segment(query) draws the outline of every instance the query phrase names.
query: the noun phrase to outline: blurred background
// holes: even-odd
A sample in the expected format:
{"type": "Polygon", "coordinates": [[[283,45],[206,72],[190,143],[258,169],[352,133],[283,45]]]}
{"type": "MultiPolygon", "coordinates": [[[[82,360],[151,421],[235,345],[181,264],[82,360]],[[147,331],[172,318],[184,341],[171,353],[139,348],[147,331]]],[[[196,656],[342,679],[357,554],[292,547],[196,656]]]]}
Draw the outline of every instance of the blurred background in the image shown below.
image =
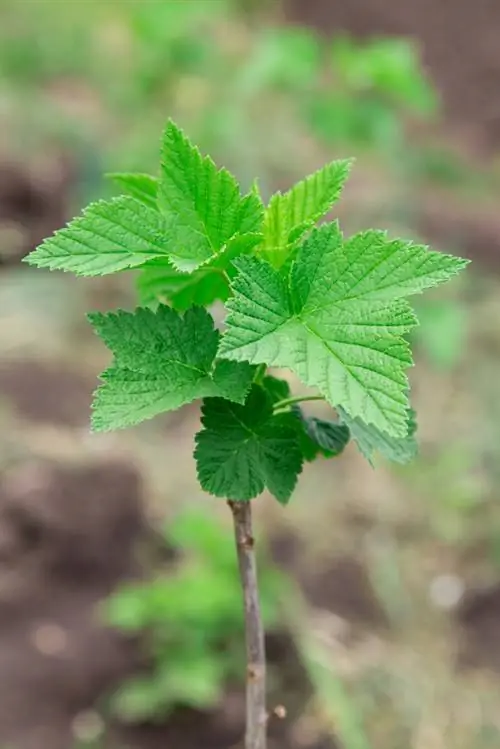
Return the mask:
{"type": "Polygon", "coordinates": [[[1,0],[0,17],[0,747],[16,749],[227,749],[240,746],[244,713],[241,603],[228,513],[224,503],[202,495],[196,481],[191,445],[199,418],[197,405],[119,434],[89,435],[89,400],[108,355],[84,320],[87,309],[131,308],[156,290],[136,288],[134,274],[87,281],[22,265],[20,259],[91,200],[114,194],[106,172],[155,169],[162,126],[172,116],[220,164],[232,169],[246,188],[257,175],[265,197],[337,157],[356,156],[356,166],[337,211],[345,230],[380,227],[474,260],[464,277],[416,301],[421,323],[414,336],[417,366],[410,376],[419,425],[420,457],[406,468],[378,463],[375,472],[351,446],[341,458],[308,466],[287,511],[266,497],[256,503],[262,592],[270,663],[270,707],[286,705],[287,718],[270,717],[270,749],[496,749],[500,744],[500,219],[500,6],[492,0],[351,0],[345,3],[322,0],[101,0],[1,0]]]}

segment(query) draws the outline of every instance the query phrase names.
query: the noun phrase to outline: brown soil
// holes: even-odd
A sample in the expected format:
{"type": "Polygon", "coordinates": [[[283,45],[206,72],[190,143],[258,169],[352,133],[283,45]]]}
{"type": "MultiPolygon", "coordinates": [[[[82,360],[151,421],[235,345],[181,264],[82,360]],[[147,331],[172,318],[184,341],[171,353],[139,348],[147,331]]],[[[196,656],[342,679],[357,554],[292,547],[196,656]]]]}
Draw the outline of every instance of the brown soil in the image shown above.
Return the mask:
{"type": "Polygon", "coordinates": [[[53,363],[49,365],[35,360],[14,360],[0,365],[0,401],[4,401],[16,414],[19,419],[41,424],[48,423],[71,427],[83,427],[88,424],[92,392],[96,387],[96,380],[85,377],[53,363]]]}
{"type": "MultiPolygon", "coordinates": [[[[139,641],[126,638],[105,626],[98,613],[98,605],[118,583],[142,574],[135,552],[140,545],[149,543],[151,533],[142,514],[140,474],[131,466],[117,461],[81,466],[39,464],[35,462],[12,467],[0,481],[0,741],[16,749],[73,749],[76,728],[93,706],[120,681],[144,665],[139,641]]],[[[182,709],[163,725],[111,726],[104,745],[120,749],[151,749],[171,747],[189,749],[227,749],[238,746],[243,732],[244,695],[230,692],[221,708],[210,715],[182,709]]],[[[296,742],[291,731],[309,696],[309,686],[290,638],[276,633],[268,639],[269,662],[278,667],[290,696],[288,718],[282,722],[274,719],[270,725],[271,749],[335,749],[331,739],[312,743],[296,742]]]]}
{"type": "Polygon", "coordinates": [[[48,154],[46,158],[36,163],[29,169],[22,164],[8,161],[0,162],[0,266],[16,263],[39,244],[42,240],[64,225],[68,217],[71,194],[71,186],[74,181],[73,168],[66,156],[61,154],[48,154]]]}
{"type": "Polygon", "coordinates": [[[137,572],[132,549],[144,531],[140,502],[140,482],[137,474],[128,464],[109,464],[86,467],[63,467],[32,464],[11,469],[2,479],[0,492],[0,743],[11,742],[16,749],[68,749],[71,745],[71,724],[76,714],[92,706],[97,697],[137,666],[139,655],[135,645],[103,626],[95,612],[96,604],[120,581],[137,572]]]}
{"type": "Polygon", "coordinates": [[[500,672],[500,584],[484,590],[471,592],[465,600],[458,613],[458,621],[462,629],[462,640],[459,660],[463,667],[478,666],[488,669],[492,668],[500,672]]]}

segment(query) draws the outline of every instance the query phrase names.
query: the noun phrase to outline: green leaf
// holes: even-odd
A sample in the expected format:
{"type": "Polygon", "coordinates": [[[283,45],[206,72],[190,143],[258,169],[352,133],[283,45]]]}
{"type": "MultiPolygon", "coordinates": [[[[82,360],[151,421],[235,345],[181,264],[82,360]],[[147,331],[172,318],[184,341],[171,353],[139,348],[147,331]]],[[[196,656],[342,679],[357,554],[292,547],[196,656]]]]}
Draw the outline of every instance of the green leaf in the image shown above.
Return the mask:
{"type": "Polygon", "coordinates": [[[226,267],[236,255],[247,253],[261,241],[263,210],[262,201],[255,192],[241,197],[236,179],[225,169],[218,170],[209,156],[204,158],[175,125],[170,122],[164,135],[162,172],[159,181],[146,175],[118,174],[113,178],[131,194],[91,204],[82,215],[48,239],[27,258],[27,262],[40,267],[70,271],[80,275],[102,275],[140,266],[154,258],[168,258],[180,271],[191,271],[209,261],[217,261],[226,267]]]}
{"type": "Polygon", "coordinates": [[[167,257],[166,227],[165,221],[159,213],[130,196],[121,196],[108,201],[100,201],[89,205],[82,214],[45,241],[26,258],[27,262],[38,267],[56,270],[71,271],[78,275],[87,276],[98,276],[137,267],[157,257],[167,257]]]}
{"type": "Polygon", "coordinates": [[[107,176],[126,193],[151,208],[157,209],[158,178],[149,175],[137,173],[110,173],[107,176]]]}
{"type": "Polygon", "coordinates": [[[297,417],[292,413],[273,415],[271,396],[258,386],[254,384],[244,405],[237,405],[218,398],[204,400],[202,415],[203,429],[197,434],[195,454],[199,481],[204,490],[216,496],[241,501],[247,501],[261,494],[266,487],[281,503],[286,504],[293,490],[302,467],[302,456],[298,440],[297,417]]]}
{"type": "Polygon", "coordinates": [[[154,306],[156,302],[169,300],[173,308],[183,311],[194,305],[207,307],[217,300],[226,301],[231,293],[229,281],[237,273],[231,262],[235,256],[249,253],[260,239],[252,235],[242,235],[234,238],[222,252],[191,273],[178,271],[168,259],[158,259],[142,265],[142,272],[138,280],[138,288],[142,304],[154,306]]]}
{"type": "MultiPolygon", "coordinates": [[[[299,406],[293,406],[292,411],[297,415],[297,425],[301,447],[304,458],[308,461],[312,461],[320,454],[326,457],[333,457],[341,453],[349,441],[350,437],[349,429],[345,426],[334,421],[311,417],[307,417],[299,406]]],[[[273,405],[290,397],[291,391],[288,382],[270,375],[263,377],[262,385],[271,399],[273,405]]]]}
{"type": "Polygon", "coordinates": [[[273,405],[276,403],[289,397],[291,392],[288,382],[270,375],[266,375],[263,379],[262,386],[270,396],[273,405]]]}
{"type": "Polygon", "coordinates": [[[217,300],[225,301],[230,293],[229,283],[226,276],[222,274],[218,270],[208,266],[203,266],[191,274],[178,271],[172,266],[168,260],[157,260],[144,265],[137,281],[140,303],[145,306],[156,307],[160,302],[165,303],[169,301],[173,307],[179,311],[184,311],[193,306],[208,306],[217,300]]]}
{"type": "Polygon", "coordinates": [[[92,424],[94,431],[105,431],[133,425],[201,398],[218,396],[243,403],[250,386],[254,369],[247,364],[242,366],[228,361],[215,361],[219,335],[208,312],[199,308],[188,310],[183,317],[168,307],[162,306],[156,311],[138,308],[134,313],[121,311],[106,314],[94,313],[88,316],[96,331],[113,353],[113,363],[101,376],[103,384],[97,391],[94,399],[92,424]]]}
{"type": "Polygon", "coordinates": [[[300,408],[296,408],[303,426],[303,431],[301,437],[301,443],[303,455],[306,460],[311,461],[315,459],[318,455],[322,455],[327,458],[338,456],[342,452],[349,442],[350,438],[350,431],[348,427],[335,421],[322,419],[315,417],[306,417],[300,408]]]}
{"type": "Polygon", "coordinates": [[[415,412],[410,408],[407,413],[407,435],[402,438],[395,438],[381,431],[372,425],[367,425],[360,418],[352,419],[340,406],[338,410],[342,423],[348,427],[360,451],[367,460],[373,465],[373,452],[378,452],[389,461],[404,464],[409,462],[415,458],[418,452],[418,447],[415,435],[417,426],[415,418],[415,412]]]}
{"type": "Polygon", "coordinates": [[[241,250],[239,235],[249,236],[249,243],[260,241],[263,216],[263,204],[254,191],[242,198],[236,179],[225,169],[218,170],[210,157],[202,157],[199,151],[173,122],[169,122],[164,134],[158,198],[160,209],[168,218],[172,233],[169,252],[172,262],[180,271],[192,271],[229,247],[236,240],[241,250]]]}
{"type": "Polygon", "coordinates": [[[265,214],[263,230],[264,237],[260,252],[261,256],[277,268],[281,267],[292,250],[294,243],[324,215],[330,210],[339,197],[351,167],[351,160],[340,160],[332,162],[297,184],[285,194],[277,193],[273,195],[265,214]]]}
{"type": "Polygon", "coordinates": [[[317,388],[332,406],[342,406],[351,418],[359,418],[392,436],[403,437],[407,434],[408,384],[405,371],[412,363],[409,345],[403,336],[417,323],[414,314],[402,297],[445,281],[464,267],[467,261],[400,240],[389,240],[383,232],[364,232],[344,241],[336,222],[315,229],[301,246],[290,272],[278,271],[262,260],[243,257],[233,261],[240,272],[233,283],[234,296],[228,303],[227,329],[221,341],[219,355],[229,359],[292,369],[306,385],[317,388]]]}

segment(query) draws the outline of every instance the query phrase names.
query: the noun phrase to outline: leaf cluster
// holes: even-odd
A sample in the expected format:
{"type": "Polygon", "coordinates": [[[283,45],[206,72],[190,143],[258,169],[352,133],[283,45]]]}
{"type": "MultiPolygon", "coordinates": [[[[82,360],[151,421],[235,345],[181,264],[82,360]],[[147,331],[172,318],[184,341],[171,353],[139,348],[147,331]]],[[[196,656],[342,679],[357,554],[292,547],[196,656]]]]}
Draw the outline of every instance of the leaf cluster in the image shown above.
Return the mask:
{"type": "Polygon", "coordinates": [[[418,321],[406,298],[445,281],[466,266],[466,261],[372,229],[345,238],[336,220],[316,225],[338,200],[352,164],[347,159],[332,162],[285,193],[275,193],[265,207],[257,187],[243,195],[234,176],[200,152],[171,120],[163,134],[159,175],[119,174],[113,178],[124,194],[111,200],[94,203],[79,217],[44,242],[27,260],[35,265],[91,277],[138,268],[144,305],[132,312],[92,313],[88,319],[114,356],[94,399],[92,425],[97,431],[123,428],[202,399],[202,429],[196,436],[195,454],[201,488],[219,497],[248,501],[267,489],[282,503],[287,503],[305,461],[339,455],[351,438],[369,461],[377,450],[389,459],[404,462],[416,453],[414,415],[409,406],[407,369],[413,364],[407,335],[418,321]],[[329,418],[307,417],[285,381],[270,375],[269,368],[287,369],[330,406],[329,418]],[[207,309],[216,301],[225,302],[227,312],[222,332],[207,309]]]}

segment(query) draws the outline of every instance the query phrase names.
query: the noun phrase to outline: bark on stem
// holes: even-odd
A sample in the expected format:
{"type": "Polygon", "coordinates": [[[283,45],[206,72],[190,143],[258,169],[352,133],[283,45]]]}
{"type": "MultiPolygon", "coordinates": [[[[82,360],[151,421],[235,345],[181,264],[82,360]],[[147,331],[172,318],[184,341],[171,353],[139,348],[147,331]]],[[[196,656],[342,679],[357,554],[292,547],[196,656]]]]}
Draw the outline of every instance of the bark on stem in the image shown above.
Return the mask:
{"type": "Polygon", "coordinates": [[[266,749],[267,718],[266,701],[266,665],[264,633],[260,610],[254,542],[252,527],[251,502],[228,501],[233,516],[237,551],[244,602],[246,637],[247,665],[245,749],[266,749]]]}

